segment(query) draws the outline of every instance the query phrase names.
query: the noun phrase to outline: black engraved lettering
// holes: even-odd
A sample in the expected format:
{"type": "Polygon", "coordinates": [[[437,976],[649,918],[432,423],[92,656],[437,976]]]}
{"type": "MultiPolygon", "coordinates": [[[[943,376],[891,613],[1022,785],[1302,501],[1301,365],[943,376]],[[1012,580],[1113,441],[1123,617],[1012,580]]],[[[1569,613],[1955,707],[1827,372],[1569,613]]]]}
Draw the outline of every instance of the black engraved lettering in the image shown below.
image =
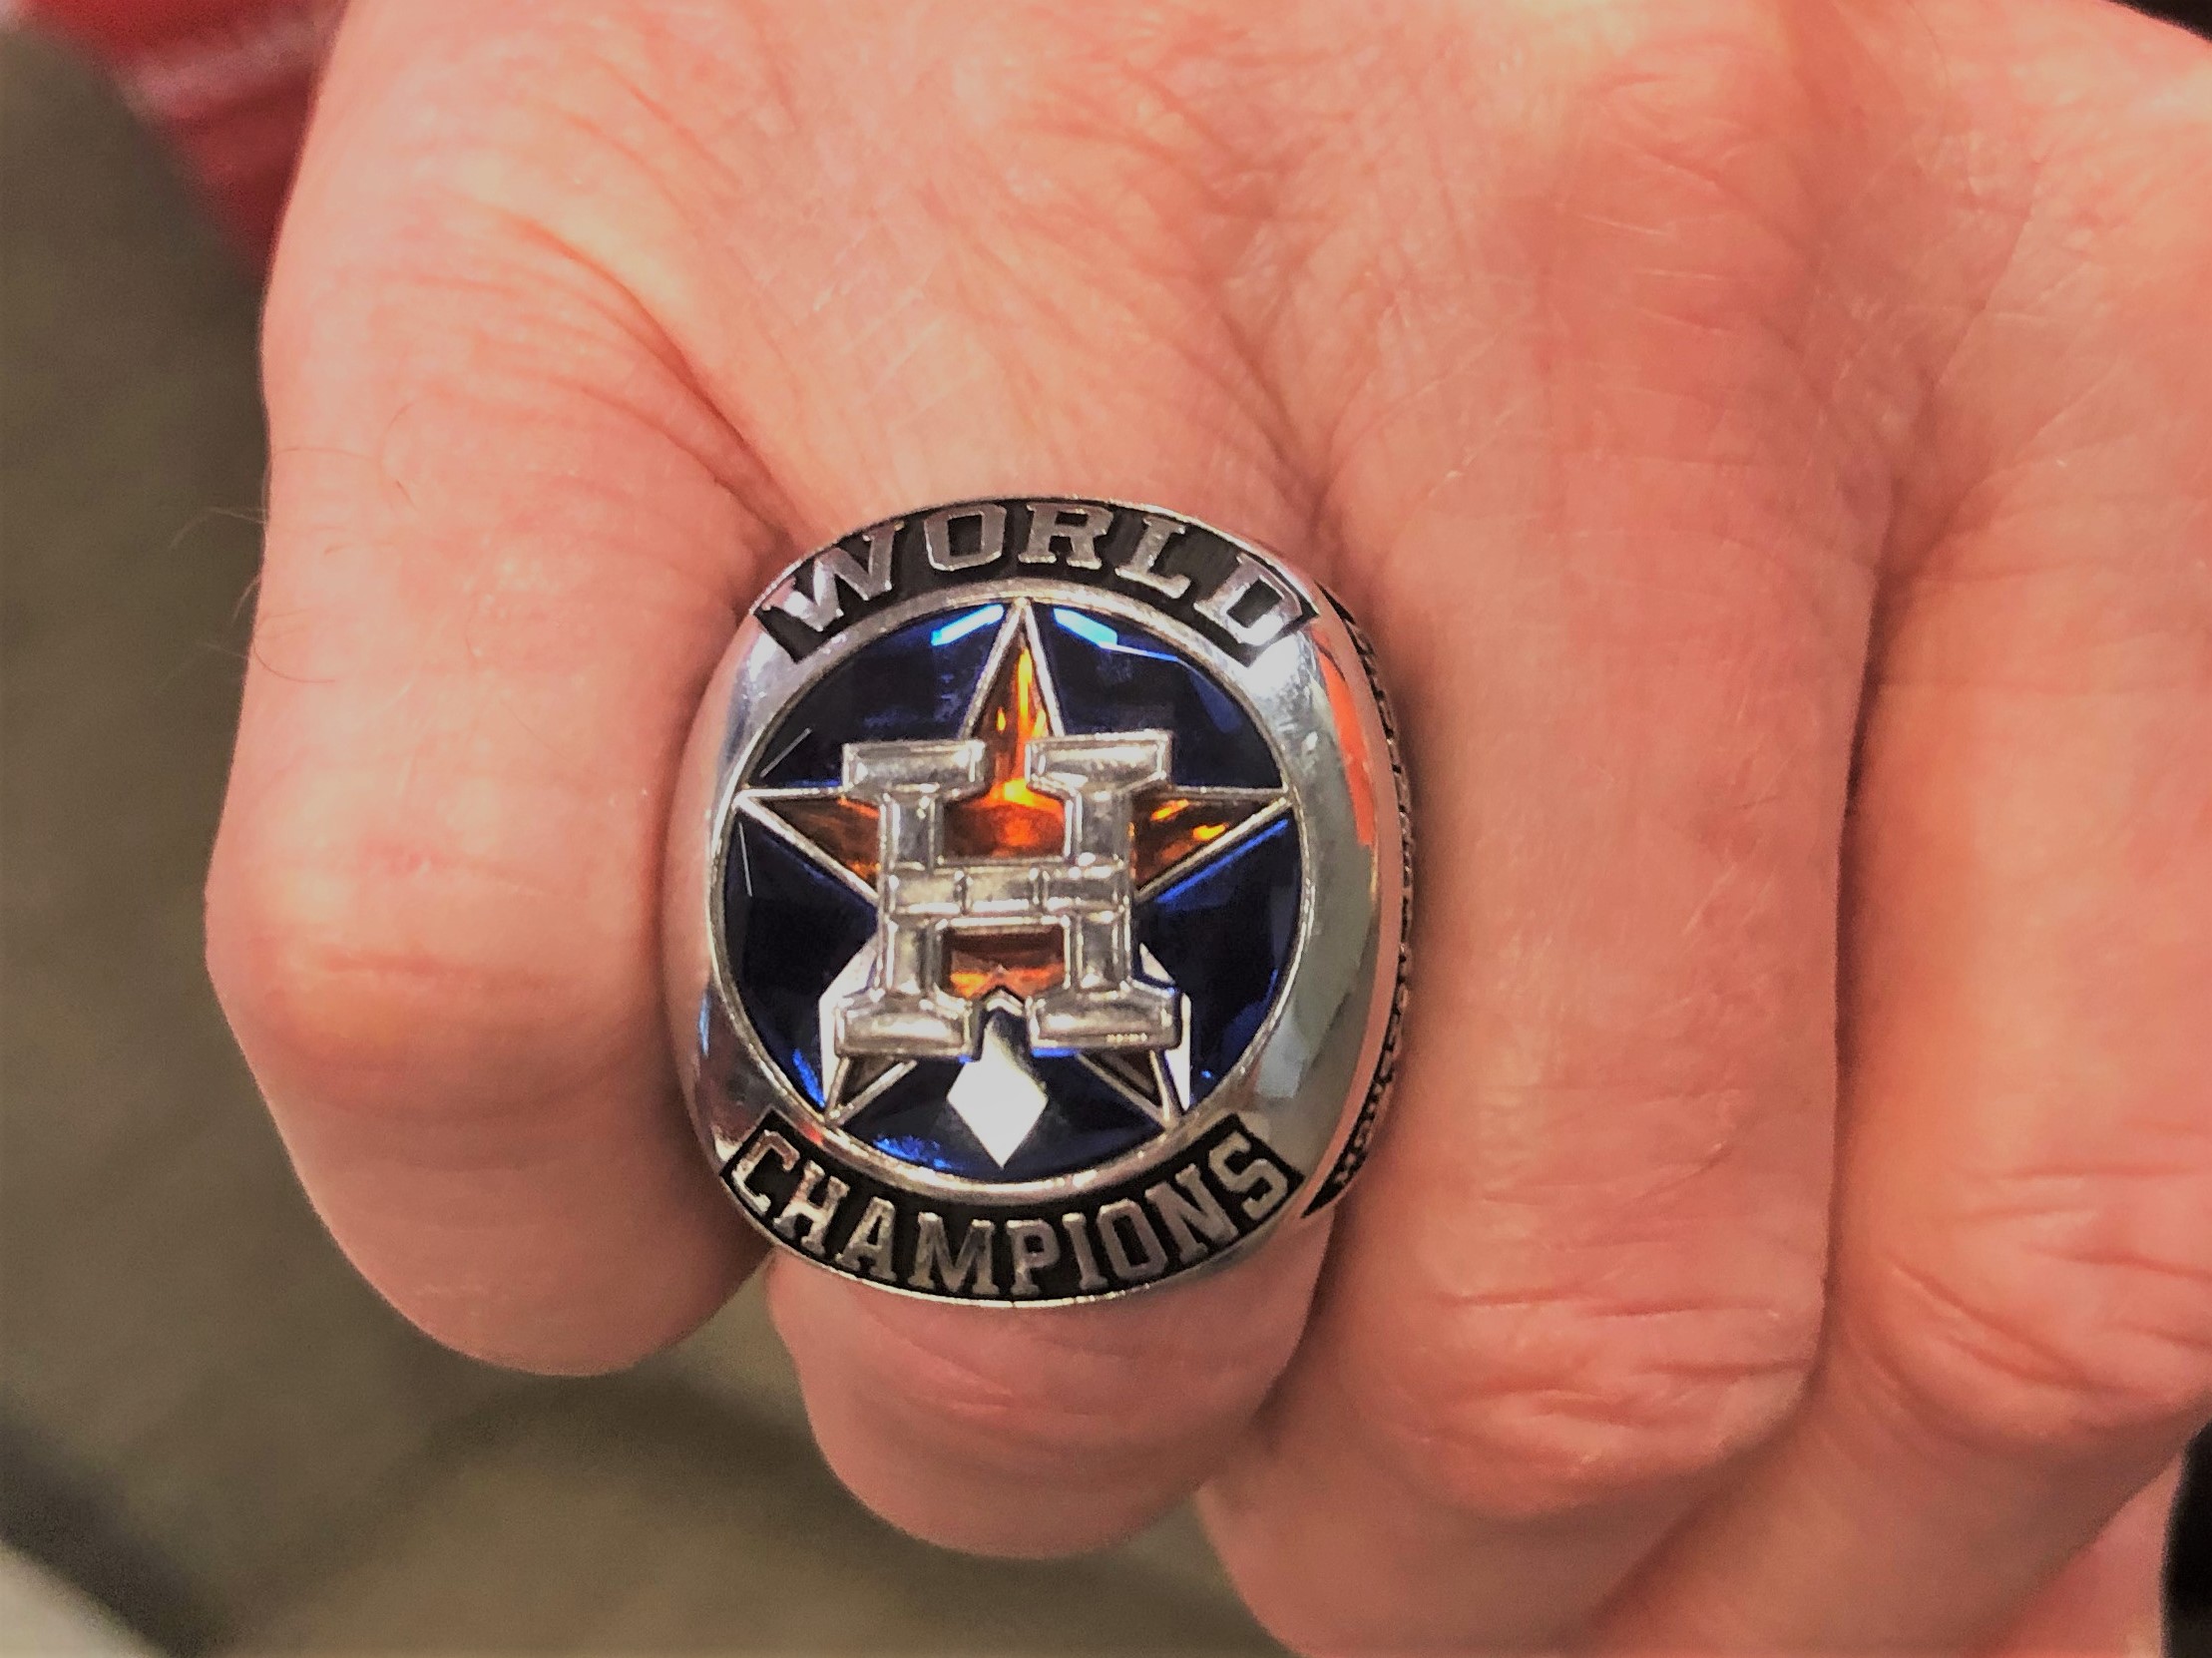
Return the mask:
{"type": "Polygon", "coordinates": [[[997,563],[1005,552],[1007,509],[997,503],[976,503],[942,509],[927,516],[922,523],[927,564],[937,572],[949,574],[984,568],[997,563]],[[976,526],[972,544],[966,532],[955,528],[972,522],[976,526]]]}
{"type": "Polygon", "coordinates": [[[852,1232],[835,1257],[834,1266],[857,1276],[864,1271],[879,1281],[889,1283],[896,1281],[893,1257],[896,1211],[889,1200],[881,1196],[870,1198],[852,1232]]]}
{"type": "Polygon", "coordinates": [[[1106,1258],[1116,1277],[1126,1284],[1146,1282],[1161,1275],[1167,1269],[1167,1252],[1145,1211],[1134,1201],[1124,1198],[1102,1205],[1097,1214],[1100,1237],[1106,1258]]]}
{"type": "Polygon", "coordinates": [[[1245,1215],[1254,1223],[1263,1219],[1287,1197],[1292,1185],[1280,1165],[1241,1132],[1233,1132],[1223,1137],[1210,1153],[1208,1167],[1223,1188],[1240,1199],[1245,1215]]]}
{"type": "Polygon", "coordinates": [[[894,571],[893,546],[900,523],[879,524],[862,533],[865,549],[863,565],[844,544],[831,546],[797,569],[766,604],[817,634],[833,629],[844,612],[842,588],[862,602],[881,597],[891,587],[894,571]]]}
{"type": "Polygon", "coordinates": [[[1172,1185],[1160,1181],[1146,1187],[1143,1195],[1165,1227],[1180,1262],[1188,1266],[1211,1252],[1207,1245],[1225,1246],[1239,1237],[1239,1227],[1208,1188],[1197,1166],[1189,1163],[1175,1172],[1172,1185]]]}
{"type": "Polygon", "coordinates": [[[1037,1219],[1015,1219],[1004,1223],[1010,1251],[1011,1295],[1018,1299],[1034,1298],[1041,1294],[1036,1275],[1058,1262],[1062,1254],[1059,1234],[1050,1222],[1037,1219]]]}
{"type": "Polygon", "coordinates": [[[1205,527],[1164,515],[1078,500],[964,502],[860,531],[805,561],[753,611],[758,624],[795,659],[802,659],[853,624],[903,601],[974,585],[995,590],[1011,576],[1032,575],[1140,595],[1158,610],[1192,626],[1240,661],[1249,662],[1278,638],[1311,621],[1315,613],[1302,588],[1263,558],[1205,527]]]}
{"type": "Polygon", "coordinates": [[[799,1152],[782,1136],[769,1129],[760,1133],[734,1158],[724,1172],[724,1180],[732,1192],[754,1213],[765,1216],[774,1205],[774,1198],[751,1184],[751,1178],[765,1159],[773,1158],[787,1172],[797,1168],[799,1152]]]}
{"type": "Polygon", "coordinates": [[[1301,621],[1305,609],[1298,597],[1273,576],[1258,559],[1241,553],[1233,573],[1196,604],[1197,612],[1249,648],[1258,649],[1272,642],[1301,621]]]}
{"type": "Polygon", "coordinates": [[[1347,631],[1371,688],[1392,769],[1400,840],[1400,914],[1395,983],[1371,1081],[1336,1161],[1318,1185],[1304,1212],[1312,1215],[1340,1197],[1366,1158],[1394,1083],[1409,982],[1413,881],[1413,833],[1409,775],[1390,698],[1383,683],[1373,645],[1353,616],[1333,595],[1324,594],[1347,631]]]}
{"type": "Polygon", "coordinates": [[[1170,600],[1182,599],[1190,587],[1190,578],[1185,575],[1160,572],[1159,562],[1170,541],[1184,531],[1186,526],[1176,520],[1148,514],[1143,517],[1144,533],[1128,558],[1115,572],[1124,581],[1148,588],[1170,600]]]}
{"type": "Polygon", "coordinates": [[[1067,568],[1096,571],[1104,568],[1098,552],[1098,542],[1112,523],[1113,512],[1104,505],[1043,501],[1029,503],[1030,523],[1026,542],[1016,557],[1019,563],[1050,564],[1056,561],[1056,548],[1065,549],[1067,568]]]}
{"type": "Polygon", "coordinates": [[[945,1293],[987,1297],[999,1295],[992,1265],[993,1222],[979,1217],[970,1221],[957,1256],[950,1248],[943,1216],[933,1210],[922,1210],[917,1216],[915,1262],[907,1283],[918,1290],[942,1289],[945,1293]]]}
{"type": "Polygon", "coordinates": [[[848,1183],[827,1173],[818,1163],[808,1159],[793,1190],[773,1224],[776,1232],[819,1257],[825,1253],[828,1229],[849,1189],[848,1183]]]}
{"type": "Polygon", "coordinates": [[[1108,1281],[1101,1270],[1093,1244],[1086,1215],[1080,1212],[1068,1212],[1061,1219],[1080,1273],[1078,1289],[1086,1294],[1108,1288],[1108,1281]]]}
{"type": "Polygon", "coordinates": [[[1061,1300],[1089,1297],[1158,1280],[1227,1250],[1278,1211],[1302,1177],[1234,1117],[1223,1119],[1171,1160],[1106,1188],[1075,1198],[1056,1216],[920,1197],[841,1155],[834,1144],[800,1144],[773,1116],[758,1124],[724,1166],[723,1180],[762,1229],[844,1273],[941,1297],[1061,1300]]]}

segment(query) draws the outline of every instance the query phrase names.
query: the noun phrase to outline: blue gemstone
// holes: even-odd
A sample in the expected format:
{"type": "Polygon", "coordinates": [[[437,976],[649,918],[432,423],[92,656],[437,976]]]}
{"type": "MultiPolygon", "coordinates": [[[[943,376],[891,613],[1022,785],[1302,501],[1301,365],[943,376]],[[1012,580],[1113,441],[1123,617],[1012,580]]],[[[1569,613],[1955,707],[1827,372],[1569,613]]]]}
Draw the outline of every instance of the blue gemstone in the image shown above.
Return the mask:
{"type": "Polygon", "coordinates": [[[996,1177],[997,1165],[945,1098],[960,1069],[959,1061],[919,1061],[846,1124],[848,1131],[893,1157],[955,1175],[984,1179],[996,1177]]]}
{"type": "Polygon", "coordinates": [[[1032,1061],[1052,1100],[1029,1136],[1014,1150],[1002,1177],[1012,1180],[1040,1179],[1090,1166],[1116,1156],[1158,1133],[1161,1125],[1080,1061],[1071,1057],[1037,1057],[1032,1061]]]}
{"type": "Polygon", "coordinates": [[[835,786],[841,779],[843,745],[850,741],[930,739],[957,736],[1005,613],[1005,606],[995,604],[914,622],[883,637],[801,696],[773,733],[752,779],[759,787],[835,786]]]}
{"type": "Polygon", "coordinates": [[[1097,1164],[1137,1145],[1159,1131],[1159,1124],[1077,1059],[1040,1057],[1031,1061],[1050,1098],[1034,1127],[1002,1166],[981,1144],[946,1098],[961,1069],[961,1061],[921,1061],[848,1122],[847,1130],[892,1156],[965,1178],[994,1181],[1020,1181],[1044,1178],[1097,1164]]]}
{"type": "Polygon", "coordinates": [[[1135,940],[1153,953],[1185,997],[1190,1039],[1191,1103],[1203,1098],[1235,1064],[1256,1034],[1274,998],[1294,943],[1298,908],[1299,854],[1295,824],[1286,817],[1220,855],[1138,907],[1135,918],[1135,940]]]}
{"type": "Polygon", "coordinates": [[[1193,787],[1275,787],[1279,774],[1264,737],[1244,709],[1196,666],[1151,633],[1122,621],[1063,606],[1040,612],[1040,631],[1064,720],[1070,732],[1089,733],[1161,728],[1173,732],[1173,775],[1176,783],[1193,787]]]}
{"type": "MultiPolygon", "coordinates": [[[[1299,879],[1297,829],[1287,818],[1212,858],[1136,910],[1135,934],[1187,998],[1193,1101],[1202,1100],[1244,1054],[1279,990],[1295,940],[1299,879]]],[[[806,1098],[821,1105],[819,1005],[830,984],[867,944],[876,926],[873,903],[772,832],[741,816],[734,825],[723,898],[728,955],[744,1012],[774,1062],[806,1098]]],[[[1079,608],[1040,607],[1039,629],[1065,728],[1081,733],[1163,727],[1175,735],[1175,782],[1189,787],[1278,787],[1279,775],[1267,743],[1243,707],[1193,663],[1146,629],[1079,608]]],[[[934,616],[878,639],[801,696],[778,726],[751,781],[770,788],[835,786],[847,741],[941,738],[958,734],[1007,613],[996,603],[934,616]]],[[[1030,1059],[1049,1096],[1035,1126],[1001,1166],[947,1102],[960,1062],[916,1062],[846,1127],[893,1157],[966,1178],[997,1182],[1042,1179],[1104,1163],[1161,1132],[1155,1119],[1075,1055],[1044,1053],[1030,1059]]]]}
{"type": "Polygon", "coordinates": [[[832,981],[871,937],[875,924],[873,905],[750,819],[738,819],[724,882],[725,940],[744,1009],[764,1046],[794,1084],[818,1105],[823,1101],[823,1079],[819,1074],[819,1003],[832,981]]]}

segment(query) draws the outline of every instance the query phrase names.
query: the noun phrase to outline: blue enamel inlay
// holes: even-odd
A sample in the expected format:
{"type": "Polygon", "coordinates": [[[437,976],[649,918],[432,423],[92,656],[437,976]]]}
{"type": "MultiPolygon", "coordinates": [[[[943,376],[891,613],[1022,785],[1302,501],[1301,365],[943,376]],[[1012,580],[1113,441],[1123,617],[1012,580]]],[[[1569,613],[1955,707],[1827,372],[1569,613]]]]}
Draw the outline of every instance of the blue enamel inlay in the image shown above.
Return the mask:
{"type": "MultiPolygon", "coordinates": [[[[1134,912],[1134,936],[1186,998],[1192,1105],[1205,1098],[1245,1053],[1280,989],[1295,940],[1300,870],[1297,831],[1287,816],[1198,866],[1134,912]]],[[[741,815],[735,820],[724,891],[726,945],[745,1014],[774,1062],[805,1097],[821,1105],[820,998],[875,932],[873,904],[772,831],[741,815]]],[[[1151,631],[1091,611],[1054,606],[1038,610],[1038,627],[1065,728],[1079,733],[1159,728],[1173,733],[1173,786],[1280,787],[1272,752],[1240,702],[1151,631]]],[[[1007,606],[992,604],[923,619],[870,643],[808,690],[777,725],[751,786],[835,787],[846,742],[957,736],[1006,618],[1007,606]]],[[[1029,1181],[1101,1164],[1156,1136],[1159,1123],[1074,1054],[1038,1053],[1030,1058],[1050,1097],[1035,1126],[1002,1167],[946,1101],[960,1061],[917,1062],[845,1127],[892,1156],[976,1181],[1029,1181]]]]}
{"type": "Polygon", "coordinates": [[[845,1124],[850,1133],[901,1160],[959,1175],[988,1179],[996,1164],[946,1100],[946,1092],[961,1068],[958,1061],[920,1061],[845,1124]]]}
{"type": "Polygon", "coordinates": [[[1021,1180],[1043,1178],[1102,1162],[1134,1147],[1159,1131],[1159,1124],[1079,1060],[1071,1057],[1036,1057],[1032,1063],[1051,1093],[1052,1101],[1033,1132],[1012,1155],[1004,1178],[1021,1180]]]}
{"type": "Polygon", "coordinates": [[[1294,823],[1283,817],[1136,908],[1135,941],[1149,949],[1188,998],[1191,1102],[1202,1099],[1234,1065],[1259,1029],[1286,968],[1296,933],[1300,860],[1294,823]]]}
{"type": "Polygon", "coordinates": [[[937,624],[929,634],[930,643],[939,649],[1000,621],[1004,615],[1004,605],[991,605],[970,612],[951,622],[937,624]]]}
{"type": "Polygon", "coordinates": [[[766,750],[769,757],[751,779],[758,787],[833,786],[840,781],[843,744],[853,741],[930,739],[957,735],[992,646],[1005,606],[993,604],[953,616],[931,618],[894,630],[804,693],[771,735],[766,750]]]}
{"type": "Polygon", "coordinates": [[[725,878],[725,940],[744,1008],[766,1049],[798,1088],[818,1105],[824,1100],[819,1072],[819,1002],[836,976],[867,941],[875,928],[872,905],[750,819],[739,818],[725,878]]]}
{"type": "Polygon", "coordinates": [[[1075,733],[1163,728],[1174,734],[1174,780],[1191,787],[1275,787],[1280,777],[1264,738],[1243,708],[1207,675],[1154,635],[1118,619],[1109,621],[1086,612],[1056,606],[1040,614],[1040,630],[1066,726],[1075,733]]]}
{"type": "Polygon", "coordinates": [[[849,1131],[894,1157],[969,1179],[1016,1181],[1044,1178],[1097,1164],[1132,1148],[1158,1131],[1158,1124],[1077,1059],[1039,1057],[1032,1061],[1051,1098],[1035,1126],[1002,1167],[983,1147],[945,1098],[962,1065],[956,1061],[922,1061],[846,1124],[849,1131]]]}
{"type": "Polygon", "coordinates": [[[1056,607],[1052,612],[1053,621],[1079,637],[1106,649],[1121,648],[1119,637],[1110,626],[1098,619],[1076,610],[1056,607]]]}

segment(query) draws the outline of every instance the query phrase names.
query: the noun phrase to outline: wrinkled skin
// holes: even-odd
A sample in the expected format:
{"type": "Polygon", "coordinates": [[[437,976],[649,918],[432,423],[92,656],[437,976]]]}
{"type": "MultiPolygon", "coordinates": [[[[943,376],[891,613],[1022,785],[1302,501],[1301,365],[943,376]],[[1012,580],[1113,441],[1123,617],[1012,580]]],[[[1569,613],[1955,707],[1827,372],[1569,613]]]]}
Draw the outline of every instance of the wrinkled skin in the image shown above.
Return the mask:
{"type": "Polygon", "coordinates": [[[684,1128],[664,1037],[656,918],[671,774],[701,686],[750,596],[791,556],[850,526],[946,497],[1059,491],[1164,502],[1277,547],[1341,592],[1377,634],[1409,725],[1423,851],[1415,991],[1395,1117],[1336,1226],[1216,1278],[1121,1305],[1024,1316],[906,1303],[778,1260],[768,1287],[824,1451],[855,1492],[897,1524],[961,1548],[1039,1555],[1103,1543],[1191,1491],[1259,1618],[1304,1652],[2120,1650],[2150,1638],[2165,1466],[2212,1406],[2212,51],[2095,0],[1491,0],[1491,4],[818,5],[356,0],[318,117],[268,301],[271,521],[243,727],[209,897],[214,976],[319,1212],[365,1276],[433,1336],[496,1363],[571,1373],[623,1365],[684,1333],[760,1262],[684,1128]]]}

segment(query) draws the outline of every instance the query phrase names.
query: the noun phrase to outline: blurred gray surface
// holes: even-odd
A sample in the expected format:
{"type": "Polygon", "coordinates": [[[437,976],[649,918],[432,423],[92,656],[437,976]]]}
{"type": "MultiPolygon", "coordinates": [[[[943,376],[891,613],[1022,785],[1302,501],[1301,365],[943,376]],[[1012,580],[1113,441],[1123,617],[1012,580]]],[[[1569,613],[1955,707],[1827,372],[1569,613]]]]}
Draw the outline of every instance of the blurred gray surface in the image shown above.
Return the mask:
{"type": "Polygon", "coordinates": [[[756,1304],[745,1298],[683,1350],[629,1378],[558,1384],[500,1375],[438,1351],[386,1311],[337,1258],[294,1185],[208,992],[200,963],[199,886],[218,808],[241,664],[264,459],[253,380],[254,292],[146,140],[92,77],[44,46],[0,35],[0,1532],[171,1652],[1192,1652],[1271,1651],[1229,1598],[1186,1516],[1109,1555],[1056,1566],[1010,1566],[959,1559],[898,1536],[843,1496],[805,1442],[790,1381],[756,1304]]]}

